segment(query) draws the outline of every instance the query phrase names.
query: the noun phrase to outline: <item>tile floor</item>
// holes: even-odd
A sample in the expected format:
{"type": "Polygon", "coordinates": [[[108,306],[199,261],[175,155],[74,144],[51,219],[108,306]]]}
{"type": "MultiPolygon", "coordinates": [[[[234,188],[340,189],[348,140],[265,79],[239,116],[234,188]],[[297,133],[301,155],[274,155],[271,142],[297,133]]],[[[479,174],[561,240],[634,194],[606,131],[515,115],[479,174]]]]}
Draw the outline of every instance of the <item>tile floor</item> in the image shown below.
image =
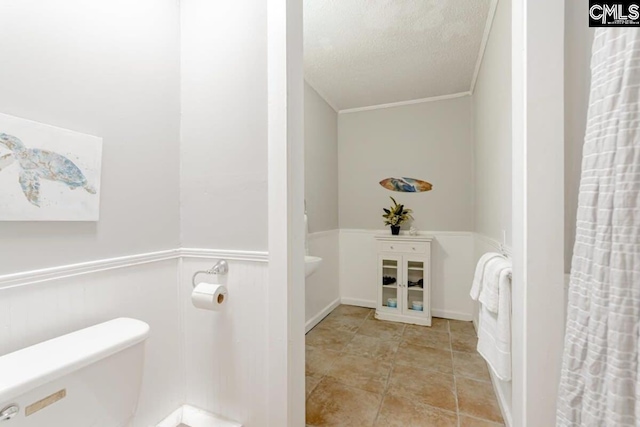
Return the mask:
{"type": "Polygon", "coordinates": [[[475,350],[477,340],[472,323],[434,318],[432,327],[427,327],[375,320],[373,309],[342,305],[337,308],[310,332],[306,335],[306,426],[355,427],[446,427],[492,427],[504,425],[485,362],[475,350]]]}

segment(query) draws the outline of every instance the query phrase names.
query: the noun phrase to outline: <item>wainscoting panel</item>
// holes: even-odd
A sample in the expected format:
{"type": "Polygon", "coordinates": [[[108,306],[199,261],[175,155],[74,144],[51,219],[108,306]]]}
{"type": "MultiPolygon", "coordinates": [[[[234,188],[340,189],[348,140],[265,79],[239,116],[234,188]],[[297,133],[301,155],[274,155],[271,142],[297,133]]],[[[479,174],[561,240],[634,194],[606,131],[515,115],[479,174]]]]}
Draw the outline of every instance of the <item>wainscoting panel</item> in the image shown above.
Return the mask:
{"type": "Polygon", "coordinates": [[[322,264],[314,274],[306,279],[305,283],[306,297],[305,295],[306,305],[305,310],[306,330],[309,330],[318,323],[340,303],[339,270],[339,230],[332,230],[313,233],[309,235],[309,249],[310,255],[321,257],[323,260],[322,264]]]}
{"type": "MultiPolygon", "coordinates": [[[[423,232],[419,234],[435,236],[432,245],[432,311],[435,316],[470,321],[473,315],[473,305],[469,295],[474,268],[473,233],[469,232],[423,232]]],[[[375,306],[377,287],[377,249],[374,235],[389,234],[389,230],[365,230],[343,229],[340,232],[340,293],[343,303],[353,303],[354,305],[375,306]]]]}
{"type": "MultiPolygon", "coordinates": [[[[143,255],[130,257],[129,261],[119,259],[117,267],[112,261],[104,260],[93,263],[93,270],[84,266],[81,274],[69,274],[80,271],[74,266],[65,266],[47,270],[46,277],[42,275],[43,271],[23,273],[11,276],[11,285],[0,289],[0,356],[5,354],[77,330],[118,317],[130,317],[146,321],[151,327],[150,336],[146,343],[143,383],[137,413],[131,427],[150,427],[183,402],[184,394],[184,378],[181,345],[180,309],[176,284],[178,260],[174,254],[169,258],[143,255]]],[[[0,283],[9,284],[9,276],[0,277],[0,283]]]]}
{"type": "MultiPolygon", "coordinates": [[[[499,379],[490,371],[492,381],[505,422],[508,427],[512,427],[512,381],[506,382],[499,379]]],[[[511,256],[511,248],[507,246],[503,246],[496,240],[480,234],[475,233],[475,244],[474,269],[477,262],[482,255],[488,252],[498,252],[503,251],[509,256],[511,256]]],[[[478,315],[479,311],[478,303],[474,301],[474,325],[478,330],[478,315]]]]}
{"type": "Polygon", "coordinates": [[[262,426],[267,418],[267,399],[269,391],[267,372],[268,330],[267,317],[268,263],[260,261],[245,261],[229,259],[229,273],[225,276],[215,276],[199,275],[197,282],[205,281],[224,284],[228,287],[227,301],[220,311],[208,311],[195,308],[191,302],[192,276],[195,271],[210,269],[215,263],[217,258],[195,257],[184,256],[182,262],[179,288],[183,322],[183,345],[185,356],[186,378],[186,402],[192,405],[234,420],[248,426],[262,426]]]}

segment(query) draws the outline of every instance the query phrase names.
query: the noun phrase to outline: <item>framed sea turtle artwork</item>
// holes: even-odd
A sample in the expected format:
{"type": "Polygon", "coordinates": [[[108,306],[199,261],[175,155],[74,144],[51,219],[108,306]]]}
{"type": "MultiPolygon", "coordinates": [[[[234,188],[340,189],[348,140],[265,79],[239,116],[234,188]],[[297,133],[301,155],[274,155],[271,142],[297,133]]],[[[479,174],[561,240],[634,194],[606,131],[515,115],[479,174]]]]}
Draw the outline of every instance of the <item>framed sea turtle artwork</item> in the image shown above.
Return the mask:
{"type": "Polygon", "coordinates": [[[0,221],[99,221],[100,186],[102,151],[102,138],[52,126],[0,113],[0,221]]]}

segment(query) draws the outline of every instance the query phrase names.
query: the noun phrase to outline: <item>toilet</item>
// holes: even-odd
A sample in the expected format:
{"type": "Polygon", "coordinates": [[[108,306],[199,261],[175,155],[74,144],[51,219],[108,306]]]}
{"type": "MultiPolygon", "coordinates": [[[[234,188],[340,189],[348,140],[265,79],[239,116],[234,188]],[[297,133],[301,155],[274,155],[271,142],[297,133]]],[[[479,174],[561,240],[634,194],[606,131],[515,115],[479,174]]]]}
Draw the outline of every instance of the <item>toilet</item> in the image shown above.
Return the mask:
{"type": "Polygon", "coordinates": [[[128,318],[119,318],[46,341],[0,357],[0,427],[40,427],[44,426],[61,427],[126,427],[135,413],[142,379],[144,352],[144,343],[149,334],[149,325],[141,321],[128,318]]]}

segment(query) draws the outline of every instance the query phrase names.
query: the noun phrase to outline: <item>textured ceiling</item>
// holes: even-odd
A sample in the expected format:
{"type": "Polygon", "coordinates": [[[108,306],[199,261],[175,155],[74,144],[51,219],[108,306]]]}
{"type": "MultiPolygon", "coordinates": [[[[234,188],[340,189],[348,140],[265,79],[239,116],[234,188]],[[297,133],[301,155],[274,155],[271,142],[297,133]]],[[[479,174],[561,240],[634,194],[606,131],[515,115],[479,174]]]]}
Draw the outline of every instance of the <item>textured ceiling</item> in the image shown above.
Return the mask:
{"type": "Polygon", "coordinates": [[[305,79],[338,110],[412,100],[469,91],[471,86],[482,41],[491,0],[304,0],[304,45],[305,79]]]}

